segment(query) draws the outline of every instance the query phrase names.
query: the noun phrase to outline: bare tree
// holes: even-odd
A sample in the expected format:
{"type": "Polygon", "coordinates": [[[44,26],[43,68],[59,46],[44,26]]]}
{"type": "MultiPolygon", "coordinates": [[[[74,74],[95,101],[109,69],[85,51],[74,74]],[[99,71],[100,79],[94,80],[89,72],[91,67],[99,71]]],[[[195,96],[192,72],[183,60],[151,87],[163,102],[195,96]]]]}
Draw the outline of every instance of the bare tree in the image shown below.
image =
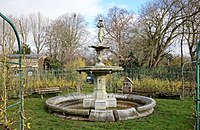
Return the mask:
{"type": "Polygon", "coordinates": [[[62,27],[57,27],[60,26],[56,24],[58,23],[54,21],[52,22],[51,23],[48,28],[50,29],[46,30],[46,36],[45,43],[46,41],[45,47],[48,49],[47,52],[48,53],[50,57],[55,58],[57,58],[59,54],[58,55],[59,49],[59,47],[58,49],[60,42],[59,38],[58,35],[59,37],[58,29],[62,27]]]}
{"type": "Polygon", "coordinates": [[[29,31],[28,20],[28,19],[24,17],[26,16],[21,16],[19,22],[19,32],[21,33],[19,33],[21,37],[21,42],[24,47],[27,43],[27,40],[29,31]]]}
{"type": "Polygon", "coordinates": [[[47,46],[48,49],[50,54],[55,56],[56,58],[60,59],[63,63],[68,61],[72,60],[74,56],[78,53],[77,50],[79,48],[84,44],[87,38],[88,34],[87,28],[87,24],[83,17],[79,14],[73,13],[69,14],[66,14],[61,16],[56,20],[52,22],[47,34],[48,37],[47,42],[48,43],[47,46]]]}
{"type": "MultiPolygon", "coordinates": [[[[3,40],[4,38],[5,47],[7,54],[10,54],[14,52],[16,38],[15,34],[13,30],[7,22],[4,22],[4,24],[2,19],[0,27],[2,28],[1,34],[0,35],[1,35],[0,39],[1,37],[1,41],[0,45],[2,46],[3,40]],[[4,31],[3,29],[4,27],[4,31]]],[[[7,17],[13,22],[11,23],[14,23],[16,27],[18,27],[17,24],[18,26],[17,22],[18,20],[17,18],[10,15],[10,16],[7,17]]]]}
{"type": "Polygon", "coordinates": [[[105,26],[107,33],[105,41],[112,47],[111,51],[115,56],[118,59],[120,56],[120,59],[123,59],[127,54],[128,45],[130,41],[131,40],[127,40],[133,35],[130,30],[132,29],[131,24],[133,21],[134,17],[133,13],[127,11],[127,10],[114,6],[114,7],[109,9],[107,16],[105,18],[105,26]]]}
{"type": "Polygon", "coordinates": [[[157,0],[153,2],[148,4],[142,8],[141,12],[140,23],[140,27],[141,27],[138,32],[139,36],[146,41],[145,43],[148,48],[148,57],[147,61],[149,66],[152,67],[156,67],[165,55],[169,53],[170,51],[171,50],[167,50],[175,41],[178,35],[181,35],[178,31],[179,28],[185,23],[187,19],[192,17],[193,16],[197,15],[197,11],[192,12],[191,14],[181,15],[181,11],[187,7],[188,6],[181,1],[179,0],[169,0],[171,1],[165,0],[163,0],[159,1],[157,0]]]}
{"type": "Polygon", "coordinates": [[[184,3],[184,4],[188,6],[182,11],[184,15],[191,15],[191,16],[192,17],[187,17],[187,18],[183,26],[184,26],[183,34],[184,38],[184,40],[186,40],[187,45],[188,45],[190,57],[191,59],[191,61],[193,61],[195,60],[196,46],[196,45],[200,38],[200,7],[197,3],[199,3],[199,1],[197,0],[191,0],[184,3]],[[196,13],[196,15],[192,15],[193,13],[196,13]]]}
{"type": "Polygon", "coordinates": [[[36,13],[38,14],[32,13],[34,14],[30,14],[29,16],[30,30],[32,35],[36,50],[36,54],[40,54],[43,49],[44,49],[45,43],[45,33],[47,28],[46,28],[48,24],[48,19],[47,19],[40,13],[36,13]]]}

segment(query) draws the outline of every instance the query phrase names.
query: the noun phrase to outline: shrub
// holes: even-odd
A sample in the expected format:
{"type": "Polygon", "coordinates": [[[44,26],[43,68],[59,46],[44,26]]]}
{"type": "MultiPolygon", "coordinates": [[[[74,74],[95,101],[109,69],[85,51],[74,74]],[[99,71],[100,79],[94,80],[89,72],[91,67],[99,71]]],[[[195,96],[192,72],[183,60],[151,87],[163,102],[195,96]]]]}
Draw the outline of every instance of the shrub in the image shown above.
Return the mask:
{"type": "Polygon", "coordinates": [[[144,79],[140,81],[138,80],[134,80],[133,83],[133,89],[141,89],[147,91],[159,92],[164,93],[178,93],[181,88],[182,84],[182,82],[180,81],[174,81],[166,80],[156,79],[148,78],[144,78],[144,79]]]}

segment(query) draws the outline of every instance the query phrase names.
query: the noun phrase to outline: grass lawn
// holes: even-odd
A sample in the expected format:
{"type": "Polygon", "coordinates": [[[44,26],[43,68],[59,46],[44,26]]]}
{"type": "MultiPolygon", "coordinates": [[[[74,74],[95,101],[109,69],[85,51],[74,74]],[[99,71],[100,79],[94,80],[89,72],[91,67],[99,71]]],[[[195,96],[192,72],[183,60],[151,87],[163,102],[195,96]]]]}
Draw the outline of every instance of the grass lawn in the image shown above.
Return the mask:
{"type": "MultiPolygon", "coordinates": [[[[43,100],[40,96],[34,97],[33,96],[25,98],[25,117],[27,118],[26,123],[29,122],[32,130],[81,130],[94,130],[92,129],[99,130],[106,130],[104,129],[113,130],[122,130],[126,129],[137,130],[193,130],[194,118],[193,119],[194,107],[194,103],[192,99],[187,99],[183,101],[178,100],[164,99],[155,99],[157,103],[155,108],[154,113],[146,117],[139,119],[123,121],[113,122],[95,122],[75,121],[62,119],[57,117],[52,114],[49,114],[44,108],[44,102],[53,95],[45,95],[43,100]]],[[[10,109],[8,109],[10,117],[17,115],[15,111],[18,109],[14,107],[10,109]]],[[[92,91],[94,89],[90,86],[88,90],[81,91],[84,93],[92,91]]],[[[16,123],[12,126],[18,129],[18,123],[16,123]]],[[[13,103],[17,101],[12,100],[13,103]]]]}

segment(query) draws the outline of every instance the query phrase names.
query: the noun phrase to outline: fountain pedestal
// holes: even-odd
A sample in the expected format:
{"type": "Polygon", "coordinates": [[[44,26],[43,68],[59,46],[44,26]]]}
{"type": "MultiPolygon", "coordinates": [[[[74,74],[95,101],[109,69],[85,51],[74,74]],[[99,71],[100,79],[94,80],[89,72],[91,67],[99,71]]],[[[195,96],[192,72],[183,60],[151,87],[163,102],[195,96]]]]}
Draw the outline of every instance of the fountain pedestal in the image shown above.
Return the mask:
{"type": "Polygon", "coordinates": [[[83,108],[95,108],[95,110],[105,110],[106,108],[115,107],[116,107],[117,103],[115,98],[110,98],[107,96],[106,87],[106,76],[105,76],[106,74],[101,75],[97,74],[94,74],[94,85],[95,83],[94,91],[91,98],[84,98],[83,101],[83,108]]]}

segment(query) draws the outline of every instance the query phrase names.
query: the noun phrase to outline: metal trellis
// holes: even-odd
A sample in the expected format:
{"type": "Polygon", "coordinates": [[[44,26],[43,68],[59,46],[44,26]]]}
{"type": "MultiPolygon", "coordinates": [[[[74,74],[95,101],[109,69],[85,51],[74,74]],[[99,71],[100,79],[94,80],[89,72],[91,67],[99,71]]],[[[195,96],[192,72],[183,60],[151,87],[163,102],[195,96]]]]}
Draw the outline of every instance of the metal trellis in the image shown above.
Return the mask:
{"type": "Polygon", "coordinates": [[[199,82],[200,84],[199,77],[199,58],[200,44],[200,39],[197,45],[196,52],[196,90],[195,105],[195,129],[198,130],[199,130],[199,100],[200,102],[199,97],[199,82]]]}
{"type": "Polygon", "coordinates": [[[19,64],[19,77],[20,81],[19,84],[19,102],[13,104],[7,107],[8,108],[13,107],[11,106],[19,105],[20,121],[19,125],[20,129],[21,130],[25,129],[24,128],[24,124],[23,113],[23,103],[22,101],[23,97],[22,93],[23,95],[23,90],[22,79],[23,75],[22,74],[22,49],[19,36],[15,26],[14,25],[9,19],[0,12],[0,16],[11,26],[16,36],[17,41],[18,45],[18,48],[20,53],[19,62],[18,62],[14,64],[19,64]]]}

